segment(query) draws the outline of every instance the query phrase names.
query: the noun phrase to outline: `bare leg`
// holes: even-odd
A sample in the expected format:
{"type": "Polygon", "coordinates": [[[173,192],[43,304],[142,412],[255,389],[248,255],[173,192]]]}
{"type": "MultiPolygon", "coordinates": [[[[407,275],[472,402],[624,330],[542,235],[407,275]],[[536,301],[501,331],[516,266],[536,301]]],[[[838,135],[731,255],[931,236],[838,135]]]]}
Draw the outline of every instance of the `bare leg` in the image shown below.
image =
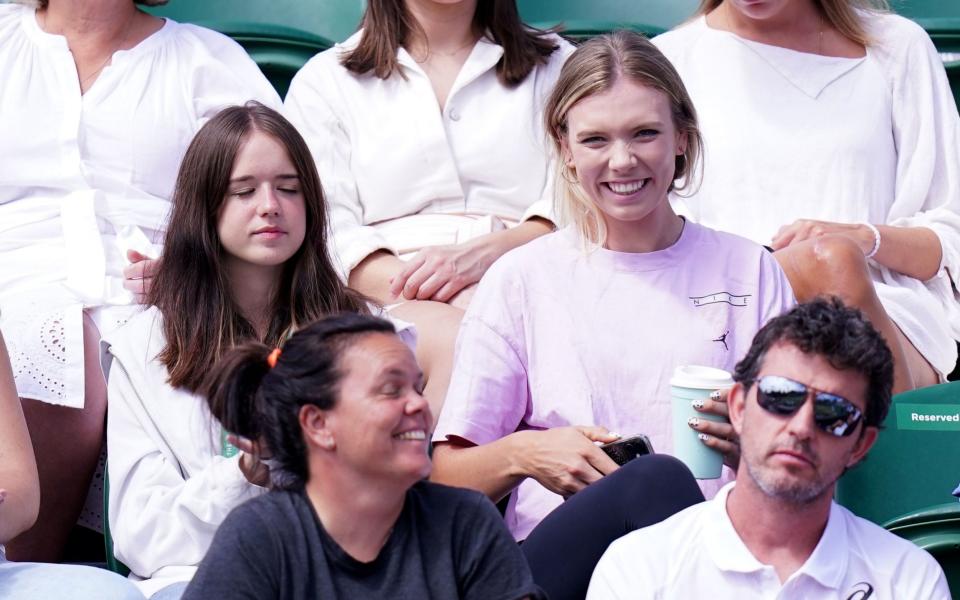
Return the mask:
{"type": "Polygon", "coordinates": [[[424,394],[430,405],[435,424],[444,401],[453,366],[454,347],[463,311],[447,304],[429,301],[409,301],[391,310],[391,314],[399,318],[414,323],[417,329],[418,339],[416,354],[417,359],[424,371],[426,382],[424,394]]]}
{"type": "Polygon", "coordinates": [[[67,538],[83,507],[91,480],[99,458],[104,433],[106,406],[106,387],[99,364],[99,332],[88,316],[84,315],[84,336],[85,400],[83,409],[70,408],[28,399],[21,400],[38,467],[41,496],[39,516],[34,526],[10,541],[6,547],[7,558],[15,561],[54,562],[59,560],[67,538]]]}
{"type": "Polygon", "coordinates": [[[790,282],[797,300],[801,302],[809,300],[819,295],[834,295],[840,297],[844,302],[861,310],[882,335],[890,348],[894,359],[894,394],[937,383],[937,377],[933,368],[913,346],[887,314],[877,295],[862,252],[854,242],[842,236],[825,236],[814,240],[809,240],[795,244],[774,253],[790,282]]]}

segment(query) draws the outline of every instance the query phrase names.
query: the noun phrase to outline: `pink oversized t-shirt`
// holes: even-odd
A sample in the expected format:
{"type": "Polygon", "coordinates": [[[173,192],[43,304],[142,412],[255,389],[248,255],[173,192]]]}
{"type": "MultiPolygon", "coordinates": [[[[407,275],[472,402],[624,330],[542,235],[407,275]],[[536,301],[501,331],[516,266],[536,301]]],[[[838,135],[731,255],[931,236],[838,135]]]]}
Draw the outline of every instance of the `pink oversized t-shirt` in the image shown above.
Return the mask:
{"type": "MultiPolygon", "coordinates": [[[[479,445],[488,443],[519,430],[575,425],[600,425],[624,435],[648,434],[657,453],[671,453],[669,380],[676,365],[697,364],[730,370],[746,352],[755,333],[769,319],[792,307],[794,300],[789,283],[773,257],[763,247],[738,236],[709,229],[687,221],[678,242],[666,249],[649,253],[623,253],[602,249],[586,252],[576,232],[570,228],[545,236],[510,252],[494,264],[481,281],[460,329],[454,373],[433,439],[442,442],[454,435],[479,445]]],[[[505,518],[513,535],[520,540],[563,499],[530,478],[522,482],[512,497],[505,518]]],[[[729,477],[702,485],[711,497],[729,477]]]]}

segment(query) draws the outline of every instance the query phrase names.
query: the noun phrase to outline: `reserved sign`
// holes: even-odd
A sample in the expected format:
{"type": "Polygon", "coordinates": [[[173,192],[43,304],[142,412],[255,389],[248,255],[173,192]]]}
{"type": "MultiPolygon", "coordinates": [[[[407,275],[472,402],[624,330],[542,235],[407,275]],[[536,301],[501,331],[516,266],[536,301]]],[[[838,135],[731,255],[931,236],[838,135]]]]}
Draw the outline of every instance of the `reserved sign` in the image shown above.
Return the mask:
{"type": "Polygon", "coordinates": [[[897,428],[902,430],[960,431],[960,405],[952,404],[895,404],[897,424],[897,428]]]}

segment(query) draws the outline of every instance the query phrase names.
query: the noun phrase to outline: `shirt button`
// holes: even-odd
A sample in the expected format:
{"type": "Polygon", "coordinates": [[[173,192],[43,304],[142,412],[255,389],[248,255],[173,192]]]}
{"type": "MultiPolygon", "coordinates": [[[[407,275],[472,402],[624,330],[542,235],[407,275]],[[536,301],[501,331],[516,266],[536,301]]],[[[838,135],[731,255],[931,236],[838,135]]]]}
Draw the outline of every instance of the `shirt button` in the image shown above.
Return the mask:
{"type": "Polygon", "coordinates": [[[460,113],[455,109],[451,109],[449,113],[449,118],[453,121],[459,121],[460,117],[460,113]]]}

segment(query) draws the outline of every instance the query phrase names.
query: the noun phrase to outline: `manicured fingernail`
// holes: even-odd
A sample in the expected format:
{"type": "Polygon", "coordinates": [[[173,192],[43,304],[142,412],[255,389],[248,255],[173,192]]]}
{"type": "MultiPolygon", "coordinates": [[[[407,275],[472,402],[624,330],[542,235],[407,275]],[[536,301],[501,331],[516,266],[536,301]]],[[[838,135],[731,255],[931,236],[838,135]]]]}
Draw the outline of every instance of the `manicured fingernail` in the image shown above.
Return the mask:
{"type": "Polygon", "coordinates": [[[721,397],[721,392],[718,390],[714,390],[709,396],[710,399],[714,401],[719,401],[721,397]]]}
{"type": "Polygon", "coordinates": [[[697,399],[693,400],[691,404],[693,408],[698,410],[703,408],[705,404],[704,400],[701,398],[702,399],[697,399]]]}
{"type": "Polygon", "coordinates": [[[688,419],[688,425],[694,428],[697,428],[699,424],[699,419],[695,417],[691,417],[693,418],[688,419]]]}
{"type": "Polygon", "coordinates": [[[622,436],[618,433],[612,431],[608,433],[608,435],[616,438],[620,438],[622,436]]]}
{"type": "Polygon", "coordinates": [[[709,436],[708,435],[703,433],[699,433],[697,437],[702,441],[707,441],[709,436]]]}

